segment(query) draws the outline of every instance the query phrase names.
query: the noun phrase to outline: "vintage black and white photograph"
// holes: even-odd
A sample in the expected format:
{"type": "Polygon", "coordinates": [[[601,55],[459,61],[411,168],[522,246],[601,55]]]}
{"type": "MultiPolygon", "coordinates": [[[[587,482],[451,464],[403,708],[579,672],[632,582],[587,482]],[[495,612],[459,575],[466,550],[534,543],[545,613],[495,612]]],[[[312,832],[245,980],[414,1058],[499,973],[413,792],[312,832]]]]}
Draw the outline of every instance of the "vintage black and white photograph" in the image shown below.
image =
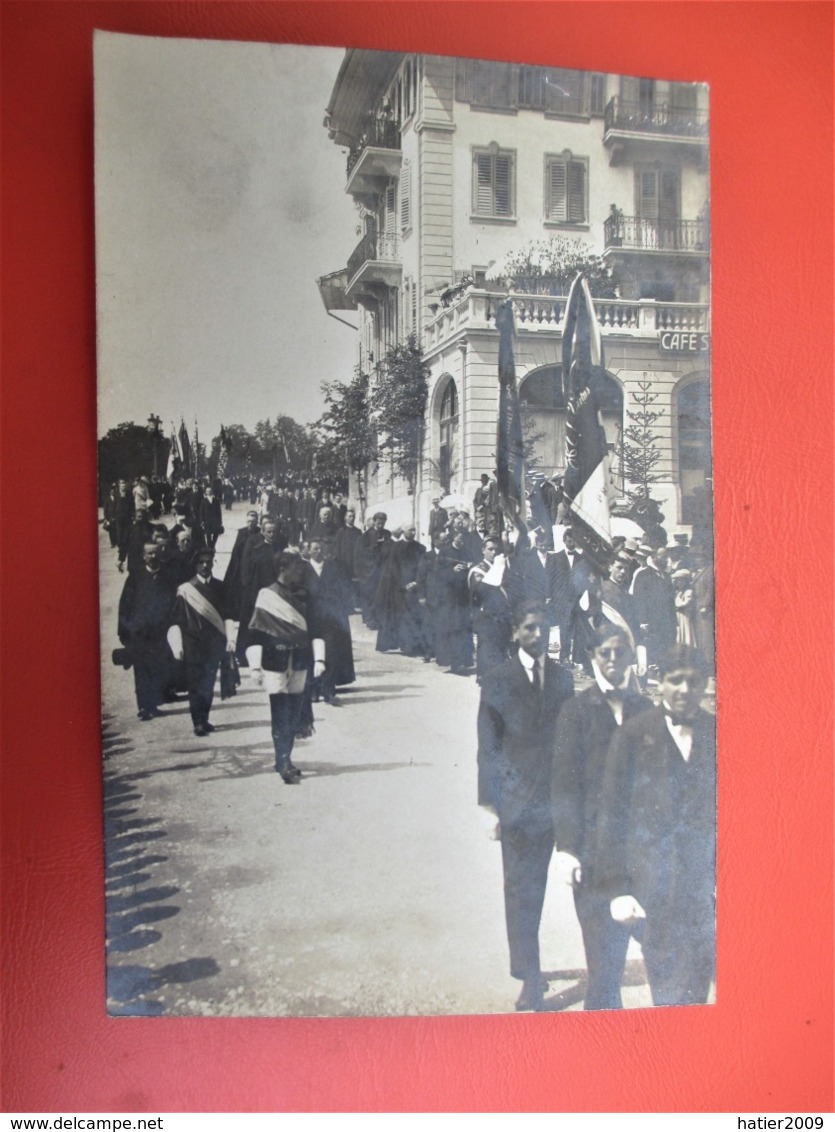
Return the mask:
{"type": "Polygon", "coordinates": [[[400,52],[98,34],[94,44],[100,605],[108,1012],[115,1015],[314,1017],[491,1014],[709,1005],[715,1002],[716,712],[710,369],[709,93],[706,84],[574,70],[547,61],[490,61],[400,52]]]}

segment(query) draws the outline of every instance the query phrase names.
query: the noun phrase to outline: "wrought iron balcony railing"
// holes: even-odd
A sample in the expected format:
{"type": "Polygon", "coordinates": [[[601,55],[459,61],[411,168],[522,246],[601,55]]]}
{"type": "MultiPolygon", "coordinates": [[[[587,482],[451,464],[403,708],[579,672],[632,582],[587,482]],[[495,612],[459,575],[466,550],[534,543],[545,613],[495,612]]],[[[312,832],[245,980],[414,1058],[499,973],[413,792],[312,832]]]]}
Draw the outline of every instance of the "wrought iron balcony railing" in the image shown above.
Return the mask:
{"type": "Polygon", "coordinates": [[[707,251],[709,244],[709,229],[705,220],[680,220],[674,221],[650,220],[632,216],[617,215],[608,217],[604,222],[604,245],[607,250],[621,247],[630,250],[675,251],[707,251]]]}
{"type": "Polygon", "coordinates": [[[626,101],[616,95],[607,104],[604,114],[605,133],[611,130],[621,130],[682,137],[706,138],[708,130],[708,111],[699,109],[683,109],[663,103],[658,105],[648,105],[643,103],[626,101]]]}
{"type": "Polygon", "coordinates": [[[393,236],[388,236],[369,232],[361,240],[349,257],[347,267],[347,279],[351,282],[364,264],[370,261],[396,262],[398,258],[397,239],[393,236]]]}
{"type": "Polygon", "coordinates": [[[401,150],[401,137],[399,129],[394,121],[386,117],[369,116],[360,138],[350,149],[347,160],[347,173],[349,177],[364,151],[370,147],[394,150],[401,150]]]}

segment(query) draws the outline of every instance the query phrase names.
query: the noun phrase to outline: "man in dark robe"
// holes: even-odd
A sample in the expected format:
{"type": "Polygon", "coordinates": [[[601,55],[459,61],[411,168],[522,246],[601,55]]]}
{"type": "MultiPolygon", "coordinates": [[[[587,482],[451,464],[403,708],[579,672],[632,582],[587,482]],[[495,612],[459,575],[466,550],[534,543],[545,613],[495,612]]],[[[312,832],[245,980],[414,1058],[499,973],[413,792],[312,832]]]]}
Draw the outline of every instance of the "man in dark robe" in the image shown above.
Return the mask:
{"type": "Polygon", "coordinates": [[[309,545],[308,576],[313,633],[325,641],[325,669],[314,690],[314,699],[318,691],[325,703],[335,704],[336,688],[353,683],[356,679],[349,617],[353,610],[353,587],[351,579],[342,563],[333,556],[329,548],[317,540],[310,540],[309,545]]]}
{"type": "Polygon", "coordinates": [[[401,653],[407,656],[425,656],[426,644],[424,638],[422,612],[419,597],[418,576],[422,559],[426,556],[426,549],[416,538],[416,528],[412,522],[404,528],[402,541],[395,544],[400,584],[401,606],[398,625],[398,642],[401,653]]]}
{"type": "Polygon", "coordinates": [[[440,553],[440,607],[436,629],[437,649],[437,662],[441,665],[443,656],[451,674],[464,676],[473,664],[473,645],[468,582],[469,563],[464,546],[463,532],[457,531],[448,544],[442,546],[440,553]]]}
{"type": "Polygon", "coordinates": [[[145,545],[153,540],[153,526],[149,519],[147,508],[141,504],[136,508],[135,517],[127,536],[125,563],[129,573],[142,569],[144,565],[144,551],[145,545]]]}
{"type": "Polygon", "coordinates": [[[138,717],[145,722],[161,714],[158,709],[165,698],[165,690],[170,681],[172,666],[166,639],[175,593],[175,588],[169,572],[161,570],[158,545],[150,541],[143,547],[142,564],[128,575],[120,598],[118,618],[118,637],[129,653],[133,664],[138,717]]]}
{"type": "Polygon", "coordinates": [[[648,667],[657,666],[661,657],[676,641],[676,622],[675,599],[672,584],[661,566],[660,556],[657,550],[648,544],[644,544],[645,565],[637,569],[633,577],[630,591],[634,599],[641,633],[641,641],[646,647],[648,667]]]}
{"type": "Polygon", "coordinates": [[[167,637],[174,659],[183,662],[192,723],[195,735],[203,737],[215,730],[209,721],[215,682],[221,662],[226,652],[234,650],[234,621],[228,618],[222,582],[211,575],[215,552],[204,548],[195,554],[195,575],[178,587],[167,637]]]}
{"type": "Polygon", "coordinates": [[[356,511],[350,506],[345,513],[344,524],[337,531],[332,544],[332,551],[335,558],[342,562],[352,580],[356,582],[358,575],[358,567],[357,558],[362,537],[362,532],[356,527],[356,511]]]}
{"type": "Polygon", "coordinates": [[[450,539],[447,530],[442,530],[436,537],[436,541],[425,553],[419,563],[416,579],[416,590],[421,609],[424,652],[423,657],[424,662],[430,662],[434,657],[439,665],[443,666],[448,663],[443,653],[443,639],[441,638],[441,656],[437,655],[440,635],[440,621],[442,614],[442,576],[441,551],[450,539]]]}
{"type": "Polygon", "coordinates": [[[371,527],[362,534],[361,538],[359,560],[359,582],[364,622],[370,629],[377,629],[379,625],[379,618],[376,606],[376,596],[383,565],[384,549],[391,538],[391,532],[384,527],[388,516],[382,512],[378,512],[373,515],[371,527]]]}
{"type": "Polygon", "coordinates": [[[228,609],[237,612],[240,608],[243,587],[242,580],[242,567],[245,548],[250,539],[259,535],[258,511],[252,509],[247,512],[246,525],[238,530],[223,580],[224,592],[224,598],[228,609]]]}
{"type": "Polygon", "coordinates": [[[245,660],[249,643],[248,628],[259,590],[268,586],[275,580],[275,555],[285,549],[286,545],[279,533],[277,523],[267,517],[262,523],[260,540],[254,534],[245,544],[241,568],[241,600],[239,612],[239,624],[238,639],[236,651],[242,652],[245,660]]]}

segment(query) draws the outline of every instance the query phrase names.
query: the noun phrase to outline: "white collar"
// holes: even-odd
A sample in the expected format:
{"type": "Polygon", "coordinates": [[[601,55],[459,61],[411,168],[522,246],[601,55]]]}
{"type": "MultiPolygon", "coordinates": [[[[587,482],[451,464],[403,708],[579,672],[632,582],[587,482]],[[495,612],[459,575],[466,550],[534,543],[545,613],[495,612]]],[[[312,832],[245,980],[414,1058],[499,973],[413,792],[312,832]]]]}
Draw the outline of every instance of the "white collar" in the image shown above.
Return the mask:
{"type": "Polygon", "coordinates": [[[519,647],[518,652],[519,659],[526,671],[531,672],[534,667],[538,665],[540,669],[544,669],[544,665],[545,657],[535,658],[531,657],[525,650],[519,647]]]}
{"type": "Polygon", "coordinates": [[[616,687],[609,682],[602,674],[596,663],[592,662],[594,677],[597,685],[601,692],[605,694],[617,691],[625,695],[629,688],[630,680],[629,670],[625,673],[621,684],[616,687]]]}

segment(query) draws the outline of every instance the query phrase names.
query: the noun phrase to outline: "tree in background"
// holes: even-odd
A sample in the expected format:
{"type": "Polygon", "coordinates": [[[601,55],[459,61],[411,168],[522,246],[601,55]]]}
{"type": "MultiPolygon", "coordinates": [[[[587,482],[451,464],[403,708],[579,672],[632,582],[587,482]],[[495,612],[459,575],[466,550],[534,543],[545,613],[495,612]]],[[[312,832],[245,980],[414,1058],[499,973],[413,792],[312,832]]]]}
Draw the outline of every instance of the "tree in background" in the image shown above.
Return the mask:
{"type": "Polygon", "coordinates": [[[382,439],[379,445],[380,455],[387,457],[391,470],[390,479],[399,477],[405,480],[410,494],[414,495],[422,448],[425,412],[428,394],[428,369],[414,335],[410,335],[404,344],[392,347],[376,370],[373,388],[373,397],[377,429],[382,439]]]}
{"type": "Polygon", "coordinates": [[[335,382],[322,384],[321,388],[326,409],[315,426],[318,441],[316,457],[316,471],[318,477],[348,488],[348,479],[352,476],[357,486],[357,492],[361,508],[364,513],[369,469],[376,466],[379,458],[376,432],[372,423],[369,401],[370,377],[358,367],[350,383],[335,382]]]}
{"type": "Polygon", "coordinates": [[[627,424],[623,431],[617,450],[624,482],[624,492],[630,504],[629,513],[648,535],[661,532],[664,518],[658,503],[651,495],[652,486],[662,478],[656,471],[662,456],[654,426],[664,413],[652,408],[659,394],[652,392],[652,383],[644,372],[643,379],[637,383],[637,391],[630,398],[626,412],[627,424]]]}
{"type": "Polygon", "coordinates": [[[107,432],[98,442],[99,498],[103,500],[111,484],[122,478],[130,480],[142,475],[150,477],[154,469],[154,446],[157,445],[157,467],[160,474],[164,474],[171,442],[160,434],[156,437],[147,425],[139,425],[132,421],[121,423],[107,432]]]}

